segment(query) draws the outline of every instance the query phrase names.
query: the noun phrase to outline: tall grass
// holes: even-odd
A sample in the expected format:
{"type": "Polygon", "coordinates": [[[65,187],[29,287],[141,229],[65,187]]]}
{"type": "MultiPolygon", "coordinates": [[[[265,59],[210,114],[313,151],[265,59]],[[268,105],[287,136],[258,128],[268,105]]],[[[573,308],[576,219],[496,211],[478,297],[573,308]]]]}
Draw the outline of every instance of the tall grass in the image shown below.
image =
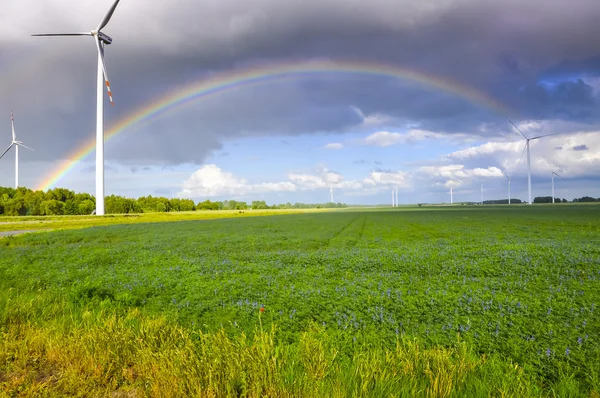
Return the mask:
{"type": "Polygon", "coordinates": [[[95,308],[88,307],[80,308],[44,294],[28,297],[13,292],[3,295],[0,316],[0,396],[26,396],[199,397],[258,396],[345,397],[351,396],[412,397],[454,397],[477,396],[527,397],[548,396],[559,390],[571,396],[581,396],[577,383],[563,383],[557,386],[544,386],[521,367],[493,356],[476,355],[459,338],[453,346],[424,348],[415,339],[399,338],[394,348],[386,349],[359,340],[349,352],[343,340],[315,325],[302,332],[296,343],[278,342],[278,332],[274,326],[265,331],[259,326],[253,335],[239,334],[231,337],[222,330],[208,333],[183,328],[163,317],[150,317],[135,309],[119,311],[101,303],[95,308]]]}

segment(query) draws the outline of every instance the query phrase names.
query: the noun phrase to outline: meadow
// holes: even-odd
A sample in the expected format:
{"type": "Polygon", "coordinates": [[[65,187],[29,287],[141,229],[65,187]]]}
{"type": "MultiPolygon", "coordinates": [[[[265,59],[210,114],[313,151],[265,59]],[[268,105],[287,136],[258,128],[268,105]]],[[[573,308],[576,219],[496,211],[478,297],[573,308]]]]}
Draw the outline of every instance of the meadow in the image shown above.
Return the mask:
{"type": "Polygon", "coordinates": [[[555,205],[513,206],[368,209],[288,215],[112,225],[25,235],[0,239],[0,395],[17,396],[416,396],[447,397],[484,396],[545,397],[549,396],[600,397],[600,218],[600,206],[555,205]]]}

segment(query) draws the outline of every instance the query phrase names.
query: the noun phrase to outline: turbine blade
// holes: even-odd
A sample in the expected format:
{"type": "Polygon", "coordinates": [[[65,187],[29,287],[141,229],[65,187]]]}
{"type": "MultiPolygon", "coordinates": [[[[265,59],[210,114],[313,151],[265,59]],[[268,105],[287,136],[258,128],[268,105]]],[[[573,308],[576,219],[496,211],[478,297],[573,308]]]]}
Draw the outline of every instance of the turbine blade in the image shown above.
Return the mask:
{"type": "Polygon", "coordinates": [[[529,140],[533,140],[547,137],[561,134],[565,134],[562,132],[557,132],[559,133],[554,133],[545,135],[535,136],[537,137],[533,137],[529,140]]]}
{"type": "Polygon", "coordinates": [[[14,125],[14,115],[12,111],[11,112],[11,116],[12,134],[12,140],[13,142],[16,141],[16,135],[14,125]]]}
{"type": "Polygon", "coordinates": [[[528,137],[513,123],[511,119],[507,118],[507,119],[521,135],[526,139],[528,139],[528,137]]]}
{"type": "Polygon", "coordinates": [[[15,144],[22,147],[23,147],[32,151],[36,151],[32,149],[33,148],[28,147],[25,145],[19,142],[20,143],[15,144]]]}
{"type": "Polygon", "coordinates": [[[48,34],[33,34],[30,36],[91,36],[93,35],[89,32],[79,32],[75,33],[68,33],[48,34]]]}
{"type": "Polygon", "coordinates": [[[0,155],[0,159],[12,148],[14,144],[10,143],[12,144],[1,154],[3,155],[0,155]]]}
{"type": "Polygon", "coordinates": [[[526,144],[525,144],[521,154],[519,162],[517,166],[517,168],[519,167],[522,161],[523,157],[524,154],[527,147],[527,141],[526,144]]]}
{"type": "Polygon", "coordinates": [[[104,17],[98,26],[97,30],[98,32],[106,26],[112,17],[112,16],[120,1],[121,0],[116,0],[115,2],[108,12],[104,17]]]}
{"type": "Polygon", "coordinates": [[[95,36],[94,40],[96,43],[97,48],[100,56],[102,68],[106,85],[107,91],[111,105],[115,106],[114,105],[112,94],[108,77],[105,64],[104,57],[104,52],[101,44],[99,39],[95,36]]]}
{"type": "Polygon", "coordinates": [[[561,179],[563,179],[563,180],[565,179],[556,173],[554,172],[552,173],[561,179]]]}
{"type": "Polygon", "coordinates": [[[509,179],[510,179],[506,172],[505,171],[501,169],[501,171],[506,178],[509,179]]]}

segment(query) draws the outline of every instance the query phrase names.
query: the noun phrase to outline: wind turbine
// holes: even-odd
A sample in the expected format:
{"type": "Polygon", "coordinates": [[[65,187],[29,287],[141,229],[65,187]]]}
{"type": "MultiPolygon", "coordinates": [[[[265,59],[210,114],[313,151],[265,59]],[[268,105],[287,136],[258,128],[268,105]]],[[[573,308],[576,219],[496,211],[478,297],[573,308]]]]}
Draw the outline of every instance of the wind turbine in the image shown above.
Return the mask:
{"type": "Polygon", "coordinates": [[[552,202],[554,205],[555,201],[555,196],[554,181],[554,177],[555,175],[561,179],[565,180],[562,177],[553,171],[552,172],[552,202]]]}
{"type": "Polygon", "coordinates": [[[485,204],[484,203],[483,195],[484,191],[484,186],[482,182],[481,184],[481,205],[485,204]]]}
{"type": "Polygon", "coordinates": [[[447,184],[449,183],[450,187],[450,204],[453,204],[453,187],[452,183],[455,182],[460,184],[460,182],[451,178],[450,178],[447,184]]]}
{"type": "Polygon", "coordinates": [[[334,193],[334,191],[332,186],[330,184],[330,188],[329,197],[331,203],[335,202],[334,201],[333,191],[334,193]]]}
{"type": "Polygon", "coordinates": [[[545,135],[541,135],[529,138],[511,121],[513,120],[508,119],[509,121],[515,128],[526,140],[526,145],[525,147],[527,151],[528,178],[528,205],[532,205],[531,179],[531,171],[530,150],[530,141],[554,135],[559,134],[559,133],[545,135]]]}
{"type": "Polygon", "coordinates": [[[507,178],[508,182],[508,203],[510,206],[511,202],[511,179],[504,170],[501,170],[505,177],[507,178]]]}
{"type": "Polygon", "coordinates": [[[101,31],[109,22],[120,0],[116,0],[108,12],[100,22],[96,29],[89,32],[66,33],[50,34],[34,34],[31,36],[91,36],[94,40],[98,53],[97,90],[97,110],[96,133],[96,215],[104,215],[105,211],[104,200],[104,137],[103,114],[103,86],[105,83],[111,105],[114,105],[112,94],[104,60],[104,45],[108,45],[112,43],[112,38],[101,32],[101,31]]]}
{"type": "Polygon", "coordinates": [[[16,141],[16,135],[14,125],[14,116],[11,111],[12,134],[12,141],[8,148],[4,152],[0,157],[0,160],[13,146],[15,149],[15,189],[18,189],[19,183],[19,171],[18,167],[19,153],[19,145],[25,148],[33,151],[34,150],[26,146],[20,141],[16,141]]]}

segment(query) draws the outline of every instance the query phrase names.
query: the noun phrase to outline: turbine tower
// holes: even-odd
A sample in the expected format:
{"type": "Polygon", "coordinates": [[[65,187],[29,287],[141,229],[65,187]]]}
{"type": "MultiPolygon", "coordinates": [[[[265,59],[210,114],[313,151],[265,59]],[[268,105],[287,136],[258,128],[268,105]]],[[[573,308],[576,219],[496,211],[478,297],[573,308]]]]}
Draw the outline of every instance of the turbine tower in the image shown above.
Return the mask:
{"type": "Polygon", "coordinates": [[[504,170],[501,170],[505,177],[507,178],[508,182],[508,203],[510,206],[511,202],[511,179],[504,170]]]}
{"type": "Polygon", "coordinates": [[[35,34],[31,36],[91,36],[94,40],[98,55],[97,88],[96,143],[96,215],[105,215],[104,196],[104,137],[103,114],[104,97],[103,96],[103,86],[106,85],[108,96],[112,105],[114,105],[112,94],[104,60],[104,45],[110,45],[113,39],[100,31],[109,23],[109,22],[120,0],[116,0],[108,12],[100,22],[96,29],[89,32],[66,33],[50,34],[35,34]]]}
{"type": "Polygon", "coordinates": [[[481,184],[481,205],[485,204],[484,203],[483,192],[484,194],[484,186],[482,182],[481,184]]]}
{"type": "Polygon", "coordinates": [[[15,189],[18,189],[19,185],[19,167],[18,169],[19,161],[19,145],[25,148],[33,151],[34,150],[24,145],[21,141],[17,141],[16,136],[14,125],[14,116],[11,111],[12,135],[12,139],[11,143],[7,149],[0,156],[0,160],[13,146],[15,149],[15,189]]]}
{"type": "Polygon", "coordinates": [[[560,133],[551,134],[545,135],[541,135],[529,138],[511,121],[513,120],[507,119],[521,135],[525,138],[526,142],[525,148],[527,151],[527,155],[528,177],[528,205],[532,205],[531,177],[531,170],[530,149],[530,141],[550,136],[555,135],[560,133]]]}
{"type": "Polygon", "coordinates": [[[330,202],[333,203],[334,203],[334,197],[333,193],[334,191],[332,186],[330,186],[329,197],[330,202]]]}
{"type": "Polygon", "coordinates": [[[450,204],[453,204],[453,188],[451,185],[450,190],[450,204]]]}
{"type": "Polygon", "coordinates": [[[552,170],[552,175],[551,173],[552,179],[552,202],[554,205],[555,201],[555,196],[554,181],[554,177],[555,175],[561,179],[565,180],[562,177],[553,171],[552,170]]]}

